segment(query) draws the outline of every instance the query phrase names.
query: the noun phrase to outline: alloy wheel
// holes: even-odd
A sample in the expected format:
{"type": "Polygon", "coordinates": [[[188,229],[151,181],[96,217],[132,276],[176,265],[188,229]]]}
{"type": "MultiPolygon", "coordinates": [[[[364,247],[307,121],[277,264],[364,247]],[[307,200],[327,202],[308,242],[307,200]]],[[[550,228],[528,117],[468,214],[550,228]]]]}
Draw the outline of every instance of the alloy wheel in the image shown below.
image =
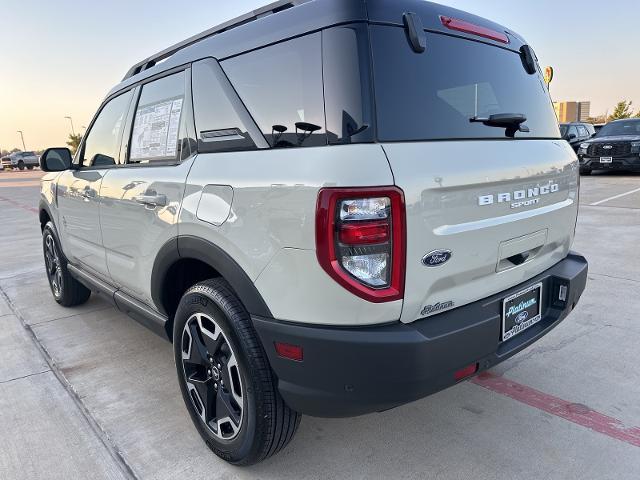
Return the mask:
{"type": "Polygon", "coordinates": [[[188,393],[195,410],[209,430],[217,437],[223,440],[232,440],[239,434],[242,425],[244,406],[243,387],[236,356],[228,339],[214,319],[205,314],[196,313],[187,320],[183,329],[181,344],[183,371],[188,393]]]}
{"type": "Polygon", "coordinates": [[[47,232],[45,239],[45,263],[47,274],[54,296],[58,299],[62,294],[62,275],[61,264],[55,240],[51,234],[47,232]]]}

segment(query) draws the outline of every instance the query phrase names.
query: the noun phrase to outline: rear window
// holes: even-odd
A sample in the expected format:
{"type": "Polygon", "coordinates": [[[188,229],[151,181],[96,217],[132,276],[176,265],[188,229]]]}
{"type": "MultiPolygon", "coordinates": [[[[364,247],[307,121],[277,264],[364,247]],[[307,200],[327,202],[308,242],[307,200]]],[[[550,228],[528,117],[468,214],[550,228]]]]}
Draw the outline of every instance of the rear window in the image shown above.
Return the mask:
{"type": "Polygon", "coordinates": [[[372,41],[378,133],[380,141],[400,141],[493,138],[505,138],[506,129],[469,122],[470,117],[487,117],[492,114],[513,113],[526,115],[529,133],[516,132],[516,138],[559,138],[560,132],[548,92],[540,74],[526,74],[520,55],[512,51],[479,42],[441,34],[427,33],[427,50],[421,54],[415,53],[409,45],[404,29],[395,27],[372,26],[372,41]]]}

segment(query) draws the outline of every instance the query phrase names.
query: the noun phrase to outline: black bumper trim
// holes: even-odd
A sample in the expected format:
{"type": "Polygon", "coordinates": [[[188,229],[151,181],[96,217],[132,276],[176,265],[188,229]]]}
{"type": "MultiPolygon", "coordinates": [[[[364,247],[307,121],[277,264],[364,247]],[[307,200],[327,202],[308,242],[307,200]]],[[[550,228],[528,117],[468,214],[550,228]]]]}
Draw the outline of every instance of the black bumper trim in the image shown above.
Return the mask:
{"type": "Polygon", "coordinates": [[[535,342],[562,321],[575,306],[586,286],[588,265],[585,258],[572,252],[567,257],[543,273],[519,285],[482,300],[409,324],[396,323],[377,326],[350,328],[307,326],[251,316],[277,378],[280,393],[291,408],[304,414],[323,417],[349,417],[389,409],[418,399],[455,384],[454,371],[478,362],[480,372],[503,361],[535,342]],[[543,282],[542,319],[524,332],[504,342],[500,340],[502,299],[524,287],[537,282],[543,282]],[[275,341],[301,345],[305,351],[302,363],[278,358],[274,346],[275,341]],[[560,284],[568,287],[566,302],[559,302],[556,296],[560,284]]]}
{"type": "Polygon", "coordinates": [[[583,155],[580,156],[579,166],[584,169],[597,170],[617,170],[636,171],[640,171],[640,157],[637,153],[623,157],[612,157],[612,163],[600,163],[600,157],[590,157],[583,155]]]}

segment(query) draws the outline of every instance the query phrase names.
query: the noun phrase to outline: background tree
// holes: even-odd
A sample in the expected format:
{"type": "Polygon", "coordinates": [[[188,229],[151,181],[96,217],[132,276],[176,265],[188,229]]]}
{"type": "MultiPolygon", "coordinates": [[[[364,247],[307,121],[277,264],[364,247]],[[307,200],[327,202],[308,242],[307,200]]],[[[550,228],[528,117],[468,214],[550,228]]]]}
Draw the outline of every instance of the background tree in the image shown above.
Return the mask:
{"type": "Polygon", "coordinates": [[[70,148],[73,155],[75,155],[76,151],[79,146],[82,139],[82,135],[78,133],[78,134],[73,135],[75,134],[70,133],[69,135],[69,139],[66,143],[69,147],[70,148]]]}
{"type": "Polygon", "coordinates": [[[607,118],[606,115],[598,115],[600,116],[591,117],[587,118],[587,123],[596,124],[603,124],[607,122],[607,118]]]}
{"type": "Polygon", "coordinates": [[[631,108],[632,104],[632,101],[623,100],[618,102],[612,114],[609,116],[608,121],[612,121],[613,120],[630,118],[633,113],[631,108]]]}

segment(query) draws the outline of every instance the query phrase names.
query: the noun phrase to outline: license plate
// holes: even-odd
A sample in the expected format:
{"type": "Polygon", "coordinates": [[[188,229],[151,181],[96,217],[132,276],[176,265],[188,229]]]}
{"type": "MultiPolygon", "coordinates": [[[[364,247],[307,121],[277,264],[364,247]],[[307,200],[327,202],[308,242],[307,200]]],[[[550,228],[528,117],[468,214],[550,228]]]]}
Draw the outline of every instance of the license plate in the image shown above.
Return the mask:
{"type": "Polygon", "coordinates": [[[612,163],[613,159],[612,157],[600,157],[600,163],[612,163]]]}
{"type": "Polygon", "coordinates": [[[527,329],[541,320],[542,287],[542,283],[538,283],[508,297],[503,300],[502,331],[502,340],[505,341],[527,329]]]}

